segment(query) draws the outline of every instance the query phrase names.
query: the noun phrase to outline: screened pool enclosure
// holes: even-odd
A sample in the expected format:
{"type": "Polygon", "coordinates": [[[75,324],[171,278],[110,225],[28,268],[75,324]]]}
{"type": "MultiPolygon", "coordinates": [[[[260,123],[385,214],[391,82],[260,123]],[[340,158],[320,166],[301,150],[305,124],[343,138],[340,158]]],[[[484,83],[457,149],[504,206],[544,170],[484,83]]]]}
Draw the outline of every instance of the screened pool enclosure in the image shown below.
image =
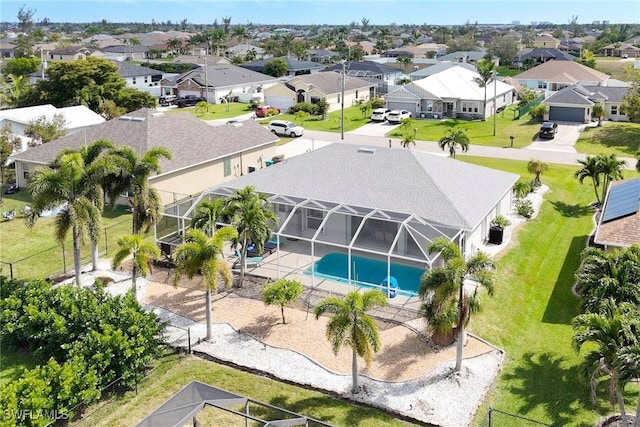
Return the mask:
{"type": "MultiPolygon", "coordinates": [[[[427,247],[435,239],[442,236],[461,245],[464,234],[463,229],[430,222],[418,215],[390,210],[280,194],[263,193],[279,217],[278,224],[273,225],[272,242],[276,243],[274,253],[264,257],[262,273],[277,278],[294,275],[310,278],[312,287],[321,278],[348,284],[383,288],[387,292],[394,293],[392,276],[396,281],[401,295],[414,296],[418,288],[419,274],[407,275],[407,269],[423,271],[438,262],[438,254],[428,254],[427,247]]],[[[238,187],[222,185],[211,189],[196,197],[184,200],[165,207],[162,225],[156,231],[157,240],[163,252],[169,255],[189,227],[195,210],[201,201],[229,197],[238,187]]]]}

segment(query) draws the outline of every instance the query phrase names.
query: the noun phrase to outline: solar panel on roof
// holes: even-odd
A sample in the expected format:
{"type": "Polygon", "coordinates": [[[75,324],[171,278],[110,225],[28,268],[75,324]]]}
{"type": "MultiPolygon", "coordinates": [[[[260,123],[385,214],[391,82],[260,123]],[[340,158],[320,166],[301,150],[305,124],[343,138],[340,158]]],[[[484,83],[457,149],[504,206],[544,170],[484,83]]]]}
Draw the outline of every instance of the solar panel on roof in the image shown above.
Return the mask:
{"type": "Polygon", "coordinates": [[[611,188],[603,213],[602,222],[605,222],[613,220],[636,213],[639,209],[640,197],[640,179],[637,179],[617,185],[611,188]]]}

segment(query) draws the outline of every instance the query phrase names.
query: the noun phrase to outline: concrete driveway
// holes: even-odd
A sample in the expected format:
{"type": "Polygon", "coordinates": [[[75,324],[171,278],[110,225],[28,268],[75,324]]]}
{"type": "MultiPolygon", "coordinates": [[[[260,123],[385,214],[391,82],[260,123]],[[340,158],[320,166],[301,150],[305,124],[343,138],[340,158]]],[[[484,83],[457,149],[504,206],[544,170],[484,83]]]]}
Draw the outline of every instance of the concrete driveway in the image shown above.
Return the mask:
{"type": "Polygon", "coordinates": [[[345,133],[355,135],[371,136],[380,137],[384,137],[386,133],[391,131],[400,125],[398,124],[390,124],[387,122],[371,122],[351,131],[345,133]]]}
{"type": "Polygon", "coordinates": [[[558,122],[558,131],[554,139],[549,140],[537,138],[533,143],[526,147],[526,148],[530,149],[576,153],[575,144],[581,133],[588,126],[595,126],[597,123],[590,124],[586,124],[567,122],[558,122]]]}

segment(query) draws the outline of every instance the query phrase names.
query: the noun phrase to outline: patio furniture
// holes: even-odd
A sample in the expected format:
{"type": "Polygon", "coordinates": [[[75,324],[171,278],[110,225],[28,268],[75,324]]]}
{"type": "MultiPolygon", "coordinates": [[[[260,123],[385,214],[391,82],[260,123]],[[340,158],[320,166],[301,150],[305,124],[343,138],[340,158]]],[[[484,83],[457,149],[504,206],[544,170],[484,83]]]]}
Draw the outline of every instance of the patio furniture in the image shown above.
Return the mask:
{"type": "MultiPolygon", "coordinates": [[[[255,267],[260,265],[263,261],[263,257],[259,256],[247,256],[245,263],[246,267],[251,266],[255,267]]],[[[236,249],[235,253],[236,253],[237,258],[233,265],[234,268],[239,265],[242,261],[242,255],[240,249],[236,249]]]]}

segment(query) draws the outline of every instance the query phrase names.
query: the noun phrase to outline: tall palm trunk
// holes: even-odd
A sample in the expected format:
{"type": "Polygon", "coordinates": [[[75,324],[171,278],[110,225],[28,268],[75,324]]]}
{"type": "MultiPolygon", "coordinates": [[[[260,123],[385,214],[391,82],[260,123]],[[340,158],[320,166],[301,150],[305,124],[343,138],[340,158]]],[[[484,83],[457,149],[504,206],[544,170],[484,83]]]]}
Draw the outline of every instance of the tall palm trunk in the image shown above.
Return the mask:
{"type": "MultiPolygon", "coordinates": [[[[629,425],[624,403],[624,398],[620,389],[616,384],[615,388],[616,400],[618,401],[619,409],[620,409],[622,425],[624,426],[628,426],[629,425]]],[[[611,378],[611,382],[615,380],[615,378],[611,378]]],[[[637,420],[633,423],[637,425],[637,420]]]]}
{"type": "Polygon", "coordinates": [[[247,241],[246,236],[243,240],[242,244],[241,255],[241,264],[240,277],[238,285],[238,288],[242,288],[244,279],[245,278],[246,264],[246,260],[248,252],[247,243],[247,241]]]}
{"type": "Polygon", "coordinates": [[[594,189],[595,194],[597,203],[599,204],[601,203],[599,194],[597,188],[596,176],[592,176],[592,178],[594,189]]]}
{"type": "Polygon", "coordinates": [[[92,239],[91,244],[92,263],[92,267],[93,271],[99,270],[98,269],[98,253],[99,249],[98,248],[98,244],[97,240],[92,239]]]}
{"type": "Polygon", "coordinates": [[[457,330],[458,338],[457,336],[456,355],[456,362],[455,371],[457,372],[461,371],[462,365],[462,360],[464,340],[465,336],[464,325],[463,313],[464,297],[464,282],[459,285],[460,287],[458,305],[458,315],[457,330]]]}
{"type": "MultiPolygon", "coordinates": [[[[483,117],[483,121],[486,121],[486,109],[487,103],[486,105],[487,97],[487,85],[485,81],[484,86],[484,98],[483,117]]],[[[495,100],[494,101],[495,103],[495,100]]]]}
{"type": "Polygon", "coordinates": [[[80,242],[80,234],[78,229],[75,225],[72,230],[73,234],[73,256],[74,260],[75,280],[77,285],[80,286],[81,284],[81,265],[80,242]]]}
{"type": "Polygon", "coordinates": [[[211,317],[212,305],[211,290],[207,289],[205,297],[206,299],[206,335],[205,340],[210,342],[212,334],[212,319],[211,317]]]}
{"type": "Polygon", "coordinates": [[[358,369],[357,354],[356,345],[354,344],[352,348],[352,393],[356,394],[357,393],[359,392],[358,373],[358,369]]]}

